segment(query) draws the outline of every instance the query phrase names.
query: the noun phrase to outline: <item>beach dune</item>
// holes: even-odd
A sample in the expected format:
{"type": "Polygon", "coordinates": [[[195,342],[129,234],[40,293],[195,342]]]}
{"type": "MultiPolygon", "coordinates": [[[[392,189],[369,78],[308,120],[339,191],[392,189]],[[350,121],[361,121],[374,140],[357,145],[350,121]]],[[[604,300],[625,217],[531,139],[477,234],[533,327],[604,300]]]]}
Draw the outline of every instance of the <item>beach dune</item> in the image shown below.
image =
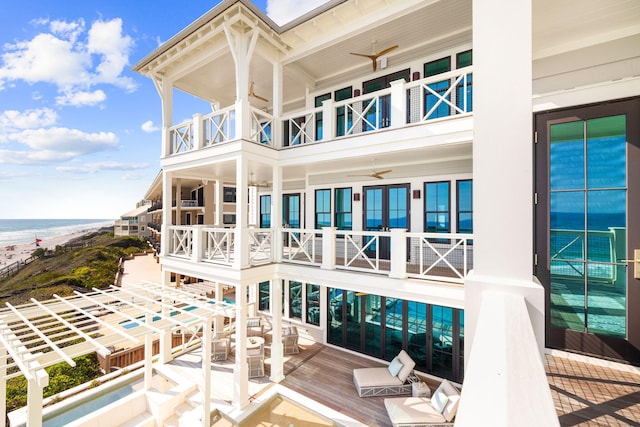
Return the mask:
{"type": "MultiPolygon", "coordinates": [[[[7,245],[0,247],[0,268],[18,262],[22,262],[31,256],[32,253],[38,249],[34,238],[34,241],[30,243],[26,243],[7,245]]],[[[46,238],[42,238],[39,243],[39,247],[44,248],[53,249],[57,246],[65,243],[76,238],[92,232],[98,231],[100,228],[92,228],[68,234],[53,236],[46,238]]]]}

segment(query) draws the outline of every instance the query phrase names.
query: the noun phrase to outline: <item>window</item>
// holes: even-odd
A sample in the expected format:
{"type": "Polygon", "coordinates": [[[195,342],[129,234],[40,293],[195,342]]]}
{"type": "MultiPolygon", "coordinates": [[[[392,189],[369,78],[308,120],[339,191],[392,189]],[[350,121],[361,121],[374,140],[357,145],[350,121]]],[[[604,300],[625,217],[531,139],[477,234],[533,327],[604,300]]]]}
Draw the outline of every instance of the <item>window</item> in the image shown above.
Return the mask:
{"type": "Polygon", "coordinates": [[[235,203],[236,201],[236,191],[235,187],[223,187],[223,202],[228,203],[235,203]]]}
{"type": "MultiPolygon", "coordinates": [[[[345,107],[340,107],[336,109],[336,136],[341,136],[345,135],[346,130],[351,126],[352,118],[352,113],[345,114],[345,107]]],[[[352,87],[351,86],[335,91],[334,95],[334,99],[336,102],[351,98],[352,96],[352,87]]]]}
{"type": "Polygon", "coordinates": [[[322,189],[320,190],[316,190],[315,195],[315,228],[320,229],[324,227],[331,227],[331,193],[329,189],[322,189]]]}
{"type": "Polygon", "coordinates": [[[352,188],[337,188],[335,191],[335,227],[339,230],[352,230],[352,188]]]}
{"type": "Polygon", "coordinates": [[[269,280],[264,282],[260,282],[258,286],[259,290],[259,305],[258,309],[261,311],[270,311],[270,284],[269,280]]]}
{"type": "MultiPolygon", "coordinates": [[[[448,104],[442,100],[442,96],[446,93],[450,86],[450,81],[448,79],[433,83],[428,86],[432,91],[439,95],[436,95],[426,89],[424,93],[425,98],[423,115],[428,115],[429,119],[450,116],[450,109],[448,104]]],[[[425,78],[447,72],[451,70],[451,57],[446,57],[424,64],[424,74],[425,78]]],[[[445,100],[450,101],[450,97],[448,95],[445,100]]]]}
{"type": "Polygon", "coordinates": [[[271,224],[271,195],[261,195],[260,198],[260,213],[259,224],[260,228],[270,228],[271,224]]]}
{"type": "Polygon", "coordinates": [[[425,196],[425,231],[431,233],[446,233],[450,232],[450,184],[447,180],[443,182],[425,183],[425,188],[424,192],[425,196]]]}
{"type": "Polygon", "coordinates": [[[457,231],[460,233],[473,233],[473,204],[472,195],[473,189],[472,180],[459,180],[457,183],[457,231]]]}
{"type": "Polygon", "coordinates": [[[306,284],[306,311],[307,323],[312,324],[318,326],[320,325],[320,310],[319,306],[320,292],[320,286],[313,284],[306,284]]]}
{"type": "MultiPolygon", "coordinates": [[[[322,140],[323,136],[323,119],[322,112],[318,112],[320,113],[316,113],[315,134],[315,140],[318,141],[322,140]]],[[[331,99],[331,93],[320,95],[315,97],[315,107],[322,107],[324,101],[331,99]]]]}
{"type": "Polygon", "coordinates": [[[302,283],[297,281],[289,281],[289,318],[294,319],[301,319],[302,313],[302,283]]]}
{"type": "MultiPolygon", "coordinates": [[[[456,87],[456,106],[466,112],[472,111],[472,76],[470,73],[466,78],[466,89],[464,84],[464,80],[459,83],[456,87]],[[465,102],[466,104],[466,110],[465,107],[465,102]]],[[[472,51],[468,50],[457,54],[456,59],[456,69],[467,67],[472,65],[472,51]]]]}
{"type": "Polygon", "coordinates": [[[233,225],[236,221],[236,215],[234,214],[223,214],[223,224],[233,225]]]}

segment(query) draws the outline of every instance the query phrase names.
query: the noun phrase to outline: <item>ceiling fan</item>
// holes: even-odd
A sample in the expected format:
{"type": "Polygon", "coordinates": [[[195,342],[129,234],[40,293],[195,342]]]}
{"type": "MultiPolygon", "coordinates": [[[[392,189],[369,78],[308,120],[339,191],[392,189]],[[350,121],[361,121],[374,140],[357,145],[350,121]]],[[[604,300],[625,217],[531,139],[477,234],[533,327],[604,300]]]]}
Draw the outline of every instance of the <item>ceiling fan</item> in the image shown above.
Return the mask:
{"type": "Polygon", "coordinates": [[[369,177],[379,179],[384,179],[383,175],[384,175],[389,173],[393,171],[390,169],[380,171],[374,170],[368,174],[352,175],[347,175],[350,177],[369,177]]]}
{"type": "Polygon", "coordinates": [[[270,188],[271,186],[268,182],[264,181],[262,182],[258,182],[253,180],[253,173],[250,174],[250,179],[248,183],[248,186],[251,187],[266,188],[270,188]]]}
{"type": "Polygon", "coordinates": [[[399,47],[398,45],[394,45],[383,50],[379,52],[375,53],[375,46],[376,42],[374,40],[373,44],[373,48],[374,54],[369,54],[355,53],[351,52],[350,54],[369,58],[372,62],[373,71],[375,72],[377,68],[377,59],[380,57],[385,55],[399,47]]]}
{"type": "Polygon", "coordinates": [[[249,89],[249,96],[263,101],[268,103],[269,101],[269,100],[261,96],[255,94],[254,89],[254,82],[252,82],[249,89]]]}

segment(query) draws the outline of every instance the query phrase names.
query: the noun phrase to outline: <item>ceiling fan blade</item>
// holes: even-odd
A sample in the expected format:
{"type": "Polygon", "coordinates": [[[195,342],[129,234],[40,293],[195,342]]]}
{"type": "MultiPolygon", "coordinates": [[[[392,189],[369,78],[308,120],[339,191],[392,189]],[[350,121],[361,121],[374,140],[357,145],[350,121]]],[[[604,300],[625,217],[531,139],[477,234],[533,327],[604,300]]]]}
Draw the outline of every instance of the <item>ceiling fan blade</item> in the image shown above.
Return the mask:
{"type": "Polygon", "coordinates": [[[359,53],[355,53],[351,52],[350,54],[358,56],[365,57],[372,59],[376,58],[375,57],[375,55],[363,54],[359,53]]]}
{"type": "Polygon", "coordinates": [[[394,46],[389,47],[377,53],[375,56],[378,57],[382,56],[398,48],[399,47],[398,45],[394,45],[394,46]]]}
{"type": "Polygon", "coordinates": [[[268,103],[269,101],[269,100],[265,98],[255,94],[252,95],[252,96],[257,99],[261,100],[268,103]]]}
{"type": "Polygon", "coordinates": [[[390,169],[386,170],[373,172],[377,175],[382,175],[392,172],[392,170],[390,169]]]}

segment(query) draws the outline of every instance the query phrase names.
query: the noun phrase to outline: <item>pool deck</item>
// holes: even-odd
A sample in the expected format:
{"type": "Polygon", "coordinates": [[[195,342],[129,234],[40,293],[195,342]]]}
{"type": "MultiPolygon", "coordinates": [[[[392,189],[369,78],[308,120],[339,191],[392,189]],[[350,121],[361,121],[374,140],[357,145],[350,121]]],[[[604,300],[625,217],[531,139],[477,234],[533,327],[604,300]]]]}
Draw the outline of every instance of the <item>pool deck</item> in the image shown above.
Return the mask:
{"type": "MultiPolygon", "coordinates": [[[[640,426],[640,368],[553,351],[545,356],[545,369],[561,426],[640,426]]],[[[384,397],[359,398],[351,378],[353,369],[359,367],[383,366],[383,364],[351,352],[301,339],[299,354],[285,357],[285,379],[279,384],[370,427],[390,427],[391,423],[383,404],[384,397]]],[[[212,407],[224,408],[231,412],[234,360],[212,363],[212,407]]],[[[122,283],[146,281],[160,282],[160,267],[151,254],[125,262],[125,275],[122,283]]],[[[171,365],[196,382],[202,379],[200,350],[195,350],[176,359],[171,365]]],[[[267,346],[266,377],[249,379],[250,402],[255,401],[273,385],[269,380],[269,350],[267,346]]],[[[438,382],[423,377],[433,391],[438,382]]]]}

